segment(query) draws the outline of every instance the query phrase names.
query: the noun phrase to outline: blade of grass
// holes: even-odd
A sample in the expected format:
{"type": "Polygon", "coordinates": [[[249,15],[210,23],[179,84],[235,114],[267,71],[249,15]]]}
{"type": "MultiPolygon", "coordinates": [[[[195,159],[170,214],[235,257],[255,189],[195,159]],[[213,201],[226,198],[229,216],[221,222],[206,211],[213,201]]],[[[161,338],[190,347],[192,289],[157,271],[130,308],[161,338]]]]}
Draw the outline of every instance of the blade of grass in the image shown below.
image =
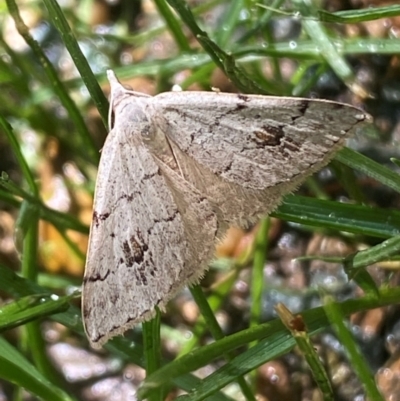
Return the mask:
{"type": "MultiPolygon", "coordinates": [[[[61,375],[55,370],[47,356],[44,339],[43,339],[39,322],[35,321],[23,325],[26,335],[22,335],[21,343],[24,350],[32,355],[32,358],[40,372],[44,375],[53,383],[60,385],[62,384],[61,375]]],[[[30,225],[26,232],[23,242],[21,269],[22,276],[36,282],[38,272],[36,263],[38,256],[38,244],[39,214],[37,210],[36,213],[30,215],[30,225]]]]}
{"type": "MultiPolygon", "coordinates": [[[[202,347],[187,354],[163,367],[153,374],[146,378],[138,394],[142,398],[147,396],[148,391],[185,373],[196,370],[209,363],[220,355],[248,344],[253,341],[259,341],[256,345],[247,350],[206,378],[202,380],[200,385],[193,388],[190,394],[195,394],[201,397],[209,396],[243,375],[265,363],[289,351],[295,343],[279,320],[273,321],[233,334],[215,342],[202,347]]],[[[353,300],[346,301],[341,304],[343,312],[346,316],[356,312],[375,308],[400,302],[400,288],[384,288],[380,290],[379,298],[366,296],[353,300]]],[[[309,330],[309,335],[312,336],[329,327],[329,322],[321,306],[302,312],[303,318],[309,330]]],[[[196,397],[192,399],[206,399],[196,397]]]]}
{"type": "Polygon", "coordinates": [[[4,338],[0,337],[0,377],[26,389],[33,394],[37,395],[41,400],[52,401],[72,401],[73,399],[65,392],[48,381],[46,377],[41,374],[28,360],[5,340],[4,338]]]}
{"type": "Polygon", "coordinates": [[[363,155],[348,148],[344,148],[336,154],[335,159],[346,165],[367,175],[373,178],[383,184],[393,189],[398,192],[400,192],[400,177],[397,173],[392,171],[378,163],[363,155]]]}
{"type": "Polygon", "coordinates": [[[357,23],[367,21],[378,20],[376,19],[395,17],[400,15],[400,5],[391,5],[389,6],[375,7],[360,9],[352,10],[348,10],[338,11],[334,13],[330,13],[324,10],[319,10],[318,13],[319,19],[323,22],[344,23],[357,23]]]}
{"type": "Polygon", "coordinates": [[[162,16],[165,21],[181,52],[190,52],[191,50],[190,46],[187,39],[182,30],[179,23],[176,19],[168,5],[165,0],[153,0],[159,12],[162,16]]]}
{"type": "MultiPolygon", "coordinates": [[[[17,220],[22,231],[23,243],[21,269],[21,274],[25,277],[35,281],[37,277],[36,260],[37,260],[38,238],[39,210],[33,203],[29,208],[21,208],[20,215],[24,215],[25,219],[22,218],[17,220]],[[29,213],[23,213],[29,209],[29,213]]],[[[60,377],[53,368],[48,360],[44,342],[39,327],[38,322],[30,322],[25,325],[26,336],[23,336],[22,345],[25,350],[31,353],[37,367],[48,379],[55,383],[61,383],[60,377]]],[[[0,117],[0,123],[8,138],[16,158],[27,181],[33,198],[38,199],[38,189],[34,180],[33,175],[22,153],[19,145],[10,126],[0,117]]],[[[14,10],[15,16],[19,17],[18,10],[14,10]]]]}
{"type": "Polygon", "coordinates": [[[261,323],[262,303],[262,297],[264,286],[264,268],[267,257],[269,240],[268,239],[268,235],[271,223],[270,218],[267,217],[261,220],[259,228],[256,237],[254,247],[254,255],[252,273],[250,294],[251,294],[250,327],[256,326],[261,323]]]}
{"type": "Polygon", "coordinates": [[[379,296],[379,290],[375,281],[372,277],[367,270],[359,270],[355,273],[354,274],[350,271],[349,273],[347,269],[346,268],[346,272],[348,275],[349,279],[350,279],[354,280],[357,284],[364,292],[366,294],[377,297],[379,296]]]}
{"type": "Polygon", "coordinates": [[[349,270],[354,275],[356,275],[359,269],[363,269],[366,267],[381,261],[391,260],[391,256],[396,256],[400,254],[400,236],[396,236],[385,241],[368,249],[361,251],[346,257],[344,261],[345,264],[349,270]]]}
{"type": "Polygon", "coordinates": [[[21,151],[20,145],[17,139],[14,134],[13,130],[11,126],[4,117],[0,115],[0,128],[5,134],[11,147],[17,161],[19,165],[23,175],[28,185],[33,196],[38,196],[38,188],[36,184],[35,179],[21,151]]]}
{"type": "Polygon", "coordinates": [[[19,326],[27,322],[51,315],[52,314],[62,312],[68,309],[69,303],[74,296],[67,296],[54,299],[54,297],[47,294],[39,294],[27,296],[5,305],[0,308],[0,332],[19,326]]]}
{"type": "MultiPolygon", "coordinates": [[[[315,62],[322,62],[324,59],[316,43],[308,40],[298,40],[295,48],[292,42],[274,43],[269,44],[263,47],[250,45],[246,46],[240,46],[240,48],[232,51],[232,56],[244,63],[245,62],[252,62],[257,60],[261,60],[265,57],[286,57],[297,60],[312,60],[315,62]]],[[[378,54],[383,55],[389,55],[400,52],[400,45],[399,41],[394,41],[390,39],[375,39],[377,38],[363,39],[359,38],[355,39],[347,39],[335,38],[333,45],[344,55],[378,54]]]]}
{"type": "MultiPolygon", "coordinates": [[[[205,399],[216,391],[231,383],[239,375],[252,370],[273,359],[274,359],[287,352],[293,347],[294,341],[292,337],[287,335],[283,326],[279,326],[279,331],[275,325],[275,330],[269,330],[266,340],[261,340],[258,344],[241,354],[232,361],[222,367],[202,381],[200,386],[196,387],[187,395],[178,400],[193,401],[197,401],[205,399]]],[[[310,336],[314,335],[327,328],[330,324],[321,307],[303,312],[303,316],[309,331],[310,336]]],[[[364,297],[359,299],[345,302],[342,305],[344,313],[348,315],[353,307],[358,308],[363,304],[375,304],[376,301],[369,297],[364,297]]],[[[397,293],[394,298],[398,298],[400,289],[395,288],[392,294],[397,293]]],[[[382,291],[379,303],[385,298],[386,291],[382,291]]],[[[224,340],[221,340],[217,346],[221,347],[224,340]]],[[[168,372],[172,372],[172,364],[170,364],[168,372]]],[[[209,346],[201,348],[204,353],[209,346]]],[[[193,352],[192,357],[201,357],[193,352]]],[[[392,302],[399,302],[392,299],[392,302]]],[[[276,321],[270,323],[277,324],[276,321]]],[[[185,363],[191,363],[186,360],[185,363]]]]}
{"type": "MultiPolygon", "coordinates": [[[[58,30],[64,43],[74,62],[81,76],[83,81],[89,92],[100,115],[104,125],[107,129],[108,123],[108,103],[91,69],[87,60],[83,54],[75,37],[69,25],[61,8],[56,0],[43,0],[52,22],[58,30]]],[[[94,157],[98,160],[99,156],[97,151],[92,144],[90,151],[95,153],[94,157]]]]}
{"type": "MultiPolygon", "coordinates": [[[[224,338],[225,336],[211,308],[206,299],[200,286],[196,285],[190,288],[191,293],[195,301],[198,306],[203,317],[206,323],[207,327],[210,331],[214,339],[217,340],[224,338]]],[[[253,393],[249,386],[243,377],[238,377],[237,382],[246,400],[251,401],[256,401],[253,393]]],[[[233,359],[233,355],[229,353],[224,355],[225,359],[229,360],[233,359]]]]}
{"type": "Polygon", "coordinates": [[[243,0],[237,0],[232,2],[228,8],[226,14],[223,19],[223,24],[216,32],[215,41],[218,45],[222,49],[226,48],[229,42],[232,38],[237,26],[241,11],[243,10],[244,3],[243,0]]]}
{"type": "Polygon", "coordinates": [[[10,204],[17,207],[21,207],[21,201],[17,199],[10,197],[10,194],[21,198],[36,207],[37,207],[40,212],[40,217],[44,220],[48,221],[56,227],[60,227],[65,230],[70,229],[78,232],[85,233],[89,233],[89,228],[70,215],[49,208],[38,198],[36,198],[9,180],[8,176],[3,172],[0,178],[0,186],[3,186],[8,192],[4,196],[2,191],[0,191],[0,198],[10,204]]]}
{"type": "Polygon", "coordinates": [[[283,4],[284,0],[274,0],[270,7],[267,9],[265,11],[259,19],[255,27],[251,28],[239,39],[238,43],[241,44],[248,40],[248,39],[252,37],[257,33],[265,29],[267,24],[270,20],[274,12],[274,10],[278,10],[281,6],[283,4]]]}
{"type": "Polygon", "coordinates": [[[342,163],[338,163],[337,161],[333,160],[330,165],[333,169],[336,176],[343,187],[349,195],[350,198],[359,204],[366,204],[367,202],[366,198],[363,193],[362,188],[357,183],[357,178],[354,171],[347,166],[342,163]]]}
{"type": "Polygon", "coordinates": [[[317,63],[319,64],[311,63],[302,63],[302,68],[299,68],[297,74],[293,77],[291,81],[294,85],[292,89],[291,95],[296,97],[303,96],[307,93],[311,91],[318,81],[321,76],[328,71],[329,66],[325,63],[317,63]],[[312,74],[308,74],[308,71],[315,65],[315,72],[312,74]]]}
{"type": "MultiPolygon", "coordinates": [[[[77,107],[68,94],[59,78],[55,69],[40,46],[31,36],[28,28],[25,24],[20,15],[18,7],[15,0],[6,0],[7,6],[10,13],[15,22],[16,27],[19,33],[30,47],[43,68],[55,93],[65,108],[69,113],[71,118],[75,125],[81,141],[81,145],[87,149],[88,155],[91,161],[95,163],[99,161],[99,155],[82,116],[77,107]]],[[[102,95],[104,99],[103,103],[106,103],[103,93],[102,95]]]]}
{"type": "Polygon", "coordinates": [[[327,373],[312,343],[301,315],[293,315],[289,309],[283,303],[278,303],[275,308],[282,322],[289,331],[295,340],[298,348],[305,358],[311,371],[312,375],[320,390],[325,401],[334,401],[334,396],[331,384],[327,373]]]}
{"type": "MultiPolygon", "coordinates": [[[[232,273],[223,282],[217,283],[213,286],[212,293],[207,299],[207,303],[210,307],[214,315],[218,309],[219,309],[226,298],[237,279],[240,269],[236,266],[232,266],[231,271],[232,273]]],[[[199,339],[203,336],[207,329],[203,315],[200,315],[192,332],[194,332],[193,339],[187,342],[181,350],[178,356],[179,357],[189,352],[197,345],[198,345],[199,339]]]]}
{"type": "MultiPolygon", "coordinates": [[[[331,38],[327,35],[326,31],[322,25],[317,19],[309,18],[307,17],[316,17],[314,10],[310,3],[305,0],[293,0],[292,3],[300,12],[303,17],[302,24],[309,37],[314,41],[324,58],[333,70],[350,89],[355,89],[355,77],[353,72],[348,63],[333,44],[331,38]]],[[[366,95],[366,94],[358,84],[357,89],[366,95]]]]}
{"type": "Polygon", "coordinates": [[[352,269],[351,260],[355,255],[351,255],[346,257],[325,257],[317,255],[310,255],[297,258],[298,261],[305,260],[320,260],[329,263],[342,263],[349,280],[354,280],[360,288],[362,288],[367,295],[378,297],[379,295],[379,290],[375,281],[372,277],[367,270],[361,269],[352,269]],[[349,259],[349,261],[346,260],[349,259]]]}
{"type": "Polygon", "coordinates": [[[289,195],[285,197],[282,205],[270,215],[281,219],[302,224],[316,227],[319,229],[331,229],[367,236],[386,238],[399,234],[400,230],[400,213],[395,210],[382,209],[358,205],[348,204],[305,197],[289,195]]]}
{"type": "MultiPolygon", "coordinates": [[[[146,370],[146,374],[149,375],[159,369],[161,365],[161,347],[160,328],[160,324],[161,314],[157,307],[156,310],[156,314],[154,318],[149,321],[143,322],[142,326],[143,330],[143,341],[145,362],[146,370]]],[[[150,398],[149,396],[149,401],[163,401],[163,387],[159,386],[152,394],[150,398]]]]}
{"type": "Polygon", "coordinates": [[[235,62],[233,57],[225,52],[214,42],[209,38],[207,33],[198,26],[190,9],[184,0],[168,0],[169,4],[174,8],[199,42],[214,62],[228,77],[236,85],[238,89],[245,92],[258,93],[263,93],[263,90],[249,77],[246,74],[243,70],[236,66],[235,62]]]}
{"type": "Polygon", "coordinates": [[[341,345],[343,345],[350,362],[350,365],[359,378],[361,383],[365,389],[368,399],[376,401],[384,401],[384,397],[380,393],[375,382],[374,377],[367,362],[356,344],[356,342],[349,330],[344,323],[345,319],[345,315],[341,309],[341,305],[334,301],[331,296],[326,296],[324,299],[324,309],[329,320],[333,326],[339,341],[341,345]]]}

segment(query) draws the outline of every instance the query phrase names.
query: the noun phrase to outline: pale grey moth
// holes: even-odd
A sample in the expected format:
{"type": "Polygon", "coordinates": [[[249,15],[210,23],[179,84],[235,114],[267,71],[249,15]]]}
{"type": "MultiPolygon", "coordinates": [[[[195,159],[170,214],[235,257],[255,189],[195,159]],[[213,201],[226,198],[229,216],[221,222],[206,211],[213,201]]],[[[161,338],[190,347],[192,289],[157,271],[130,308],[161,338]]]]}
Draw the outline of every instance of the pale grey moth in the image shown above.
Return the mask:
{"type": "Polygon", "coordinates": [[[208,92],[166,92],[153,97],[126,89],[120,84],[112,71],[107,71],[111,86],[110,131],[102,151],[96,187],[93,217],[83,287],[83,318],[86,332],[92,346],[98,348],[115,335],[121,334],[136,324],[152,318],[156,306],[162,308],[182,287],[199,281],[213,256],[215,242],[223,236],[229,225],[247,226],[273,210],[279,203],[283,195],[292,192],[311,174],[327,164],[351,133],[370,118],[366,113],[352,106],[331,101],[208,92]]]}

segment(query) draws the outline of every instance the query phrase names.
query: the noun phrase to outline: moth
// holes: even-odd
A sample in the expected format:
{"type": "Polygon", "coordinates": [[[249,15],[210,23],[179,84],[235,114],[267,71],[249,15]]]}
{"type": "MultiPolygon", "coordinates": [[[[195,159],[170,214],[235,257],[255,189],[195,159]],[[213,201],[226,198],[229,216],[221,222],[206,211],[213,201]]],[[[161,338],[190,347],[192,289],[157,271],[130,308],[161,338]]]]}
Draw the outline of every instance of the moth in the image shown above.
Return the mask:
{"type": "Polygon", "coordinates": [[[111,92],[109,119],[110,131],[102,151],[96,186],[93,216],[83,286],[82,309],[85,329],[92,347],[99,348],[112,337],[153,316],[157,305],[161,310],[183,286],[199,282],[213,256],[214,246],[230,225],[247,226],[276,208],[284,195],[293,191],[311,174],[326,165],[350,134],[370,119],[367,113],[352,106],[331,101],[285,97],[275,97],[214,92],[166,92],[153,97],[126,89],[120,84],[112,71],[107,71],[111,92]]]}

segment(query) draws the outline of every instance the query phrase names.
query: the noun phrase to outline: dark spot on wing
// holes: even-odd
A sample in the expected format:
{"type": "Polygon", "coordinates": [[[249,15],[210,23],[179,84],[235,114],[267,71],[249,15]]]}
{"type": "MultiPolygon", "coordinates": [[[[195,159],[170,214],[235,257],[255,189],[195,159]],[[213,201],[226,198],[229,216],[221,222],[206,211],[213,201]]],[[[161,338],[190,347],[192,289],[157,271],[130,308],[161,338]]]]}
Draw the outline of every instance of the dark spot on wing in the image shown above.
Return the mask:
{"type": "Polygon", "coordinates": [[[238,99],[239,99],[245,102],[248,102],[250,100],[249,96],[243,94],[239,94],[237,95],[238,99]]]}
{"type": "Polygon", "coordinates": [[[129,239],[124,241],[122,244],[122,249],[124,256],[124,260],[127,267],[133,267],[135,263],[140,264],[144,261],[144,252],[148,249],[147,244],[140,243],[141,235],[136,238],[133,234],[129,239]]]}
{"type": "Polygon", "coordinates": [[[285,135],[282,127],[278,126],[270,126],[264,125],[259,129],[253,131],[253,136],[250,136],[249,139],[256,144],[258,148],[263,148],[267,146],[280,146],[282,139],[285,135]]]}
{"type": "Polygon", "coordinates": [[[95,211],[93,211],[93,222],[96,227],[98,227],[101,221],[105,221],[110,215],[110,213],[109,212],[101,214],[100,214],[95,211]]]}
{"type": "Polygon", "coordinates": [[[108,269],[103,277],[98,272],[89,276],[85,276],[83,280],[84,283],[90,282],[103,281],[110,275],[111,271],[108,269]]]}
{"type": "Polygon", "coordinates": [[[310,104],[310,101],[307,100],[303,100],[299,102],[298,110],[299,108],[299,110],[302,114],[303,115],[305,114],[310,104]]]}
{"type": "Polygon", "coordinates": [[[285,149],[289,150],[292,152],[297,152],[301,149],[300,148],[299,144],[295,142],[292,138],[288,137],[285,137],[284,145],[285,149]]]}
{"type": "Polygon", "coordinates": [[[238,103],[236,106],[236,110],[235,108],[234,112],[242,110],[247,108],[248,107],[247,105],[242,103],[238,103]]]}

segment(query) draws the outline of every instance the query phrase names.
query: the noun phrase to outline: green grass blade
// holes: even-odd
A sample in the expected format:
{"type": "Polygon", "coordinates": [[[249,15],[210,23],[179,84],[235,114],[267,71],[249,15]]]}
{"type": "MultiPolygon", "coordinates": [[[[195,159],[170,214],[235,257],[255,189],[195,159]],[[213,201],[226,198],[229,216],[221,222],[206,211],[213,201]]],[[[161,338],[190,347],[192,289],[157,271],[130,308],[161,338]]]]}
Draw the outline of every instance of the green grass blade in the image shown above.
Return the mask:
{"type": "Polygon", "coordinates": [[[319,21],[312,18],[306,18],[314,16],[314,10],[306,0],[293,0],[293,4],[296,6],[303,16],[302,25],[309,36],[315,43],[319,49],[320,53],[331,67],[334,72],[342,79],[344,83],[351,87],[354,83],[355,78],[353,72],[348,63],[344,58],[337,50],[337,49],[332,42],[332,40],[328,35],[325,29],[319,21]]]}
{"type": "MultiPolygon", "coordinates": [[[[193,297],[200,310],[201,313],[206,323],[207,327],[210,331],[214,339],[217,340],[224,338],[225,336],[219,324],[213,311],[208,303],[206,298],[200,286],[196,285],[190,289],[193,297]]],[[[237,381],[239,385],[246,400],[251,401],[256,401],[256,400],[249,386],[243,377],[238,377],[237,381]]],[[[228,353],[224,355],[226,360],[230,360],[234,357],[228,353]]]]}
{"type": "Polygon", "coordinates": [[[210,39],[207,33],[198,26],[192,13],[185,1],[181,0],[168,0],[169,3],[177,12],[210,57],[218,67],[222,69],[228,77],[238,88],[244,92],[257,93],[263,93],[263,90],[240,68],[236,64],[233,57],[225,52],[214,42],[210,39]]]}
{"type": "Polygon", "coordinates": [[[14,197],[19,197],[28,203],[39,209],[41,219],[48,221],[58,228],[65,230],[70,229],[78,232],[85,233],[89,233],[89,227],[85,225],[71,215],[54,210],[48,207],[38,198],[25,191],[17,185],[10,181],[8,175],[3,172],[0,178],[0,186],[4,187],[7,191],[7,192],[0,191],[0,198],[11,205],[21,207],[22,202],[14,197]]]}
{"type": "Polygon", "coordinates": [[[270,215],[286,220],[323,229],[331,229],[367,236],[386,238],[399,234],[400,230],[400,213],[395,210],[383,209],[372,207],[321,200],[300,196],[291,196],[285,196],[283,204],[276,211],[270,215]]]}
{"type": "Polygon", "coordinates": [[[350,268],[355,270],[354,273],[356,274],[357,270],[364,268],[381,261],[391,260],[391,257],[400,254],[400,236],[396,236],[385,241],[366,250],[360,251],[353,255],[351,255],[346,258],[346,262],[348,263],[350,268]]]}
{"type": "Polygon", "coordinates": [[[0,128],[5,134],[11,147],[19,165],[21,170],[24,177],[27,182],[31,192],[34,196],[38,196],[38,188],[35,181],[34,177],[21,151],[20,145],[17,139],[14,134],[12,127],[2,115],[0,115],[0,128]]]}
{"type": "Polygon", "coordinates": [[[345,24],[346,23],[356,23],[375,20],[382,18],[386,18],[395,17],[400,15],[400,5],[391,5],[389,6],[364,8],[364,9],[338,11],[334,13],[330,13],[326,11],[322,10],[318,10],[319,19],[324,22],[339,23],[345,24]]]}
{"type": "Polygon", "coordinates": [[[356,373],[365,389],[368,399],[376,401],[384,401],[385,398],[381,395],[377,387],[372,373],[365,358],[362,356],[361,352],[357,346],[355,340],[349,330],[344,323],[345,319],[345,315],[341,309],[340,304],[336,303],[329,295],[325,299],[325,303],[324,308],[327,316],[334,328],[340,344],[344,346],[352,368],[356,373]]]}
{"type": "Polygon", "coordinates": [[[400,193],[400,176],[396,173],[385,167],[365,156],[348,148],[344,148],[336,154],[335,159],[350,167],[363,173],[391,188],[400,193]]]}
{"type": "Polygon", "coordinates": [[[16,327],[30,321],[45,317],[53,314],[62,312],[68,309],[72,296],[67,296],[56,298],[47,294],[38,294],[36,295],[31,295],[21,298],[18,300],[5,305],[0,308],[0,332],[16,327]]]}
{"type": "MultiPolygon", "coordinates": [[[[160,329],[160,325],[161,313],[157,308],[155,317],[149,321],[143,322],[142,326],[143,328],[143,337],[144,353],[146,370],[146,374],[149,375],[157,370],[161,365],[161,346],[160,329]]],[[[163,401],[163,389],[161,386],[154,389],[154,390],[149,397],[149,401],[163,401]]]]}
{"type": "Polygon", "coordinates": [[[243,0],[235,0],[237,1],[231,2],[230,6],[226,12],[226,14],[223,19],[223,24],[220,28],[216,33],[215,37],[215,41],[218,45],[222,49],[226,48],[230,40],[234,36],[234,32],[238,24],[241,11],[243,10],[244,3],[243,0]]]}
{"type": "MultiPolygon", "coordinates": [[[[50,18],[60,33],[63,41],[73,60],[91,96],[102,119],[103,123],[107,128],[108,124],[108,102],[93,73],[86,58],[85,58],[61,8],[56,0],[43,0],[48,10],[50,18]]],[[[97,161],[99,158],[98,153],[92,145],[90,150],[95,153],[93,156],[97,155],[97,161]]]]}
{"type": "MultiPolygon", "coordinates": [[[[28,28],[25,24],[20,15],[18,7],[15,0],[6,0],[8,9],[14,20],[18,30],[32,50],[38,60],[41,64],[48,78],[54,92],[60,100],[63,105],[69,113],[73,121],[80,136],[82,143],[81,145],[86,148],[91,161],[94,162],[98,162],[99,156],[83,118],[77,107],[68,94],[64,86],[60,80],[56,71],[47,57],[45,53],[36,41],[31,36],[28,28]]],[[[103,102],[103,106],[107,103],[99,87],[100,93],[104,100],[103,102]]],[[[61,11],[62,18],[65,20],[64,16],[61,11]]],[[[87,63],[86,59],[82,56],[86,63],[87,63]]]]}
{"type": "Polygon", "coordinates": [[[262,306],[263,308],[262,296],[264,289],[264,269],[267,258],[269,240],[268,238],[271,222],[268,217],[261,220],[259,228],[256,237],[254,247],[254,255],[252,272],[251,283],[251,291],[250,289],[251,296],[250,325],[253,326],[260,324],[261,320],[262,306]]]}
{"type": "MultiPolygon", "coordinates": [[[[194,387],[190,394],[194,397],[186,400],[199,400],[209,396],[243,375],[269,361],[278,357],[292,348],[295,342],[278,319],[256,327],[233,334],[211,344],[201,347],[163,367],[146,379],[141,389],[140,396],[145,397],[149,389],[174,379],[189,371],[194,371],[207,364],[224,353],[258,340],[258,344],[241,354],[205,379],[201,381],[199,386],[194,387]]],[[[400,288],[386,289],[380,289],[380,298],[365,296],[358,299],[346,301],[340,305],[346,317],[356,312],[375,308],[400,302],[400,288]]],[[[329,327],[329,322],[322,307],[306,310],[302,315],[309,331],[311,337],[329,327]]]]}
{"type": "Polygon", "coordinates": [[[290,332],[297,344],[298,348],[307,361],[313,377],[317,384],[322,394],[325,401],[334,401],[334,396],[331,384],[329,380],[328,375],[312,343],[301,315],[293,315],[289,309],[284,304],[278,303],[275,308],[281,321],[290,332]]]}
{"type": "Polygon", "coordinates": [[[159,12],[164,19],[170,32],[174,38],[177,44],[181,51],[186,52],[190,52],[191,50],[190,46],[187,39],[182,30],[179,23],[176,19],[170,8],[165,0],[154,0],[154,1],[159,12]]]}
{"type": "Polygon", "coordinates": [[[23,355],[7,342],[4,338],[0,337],[0,377],[26,389],[28,391],[37,396],[42,400],[49,401],[71,401],[74,399],[47,380],[23,355]]]}

